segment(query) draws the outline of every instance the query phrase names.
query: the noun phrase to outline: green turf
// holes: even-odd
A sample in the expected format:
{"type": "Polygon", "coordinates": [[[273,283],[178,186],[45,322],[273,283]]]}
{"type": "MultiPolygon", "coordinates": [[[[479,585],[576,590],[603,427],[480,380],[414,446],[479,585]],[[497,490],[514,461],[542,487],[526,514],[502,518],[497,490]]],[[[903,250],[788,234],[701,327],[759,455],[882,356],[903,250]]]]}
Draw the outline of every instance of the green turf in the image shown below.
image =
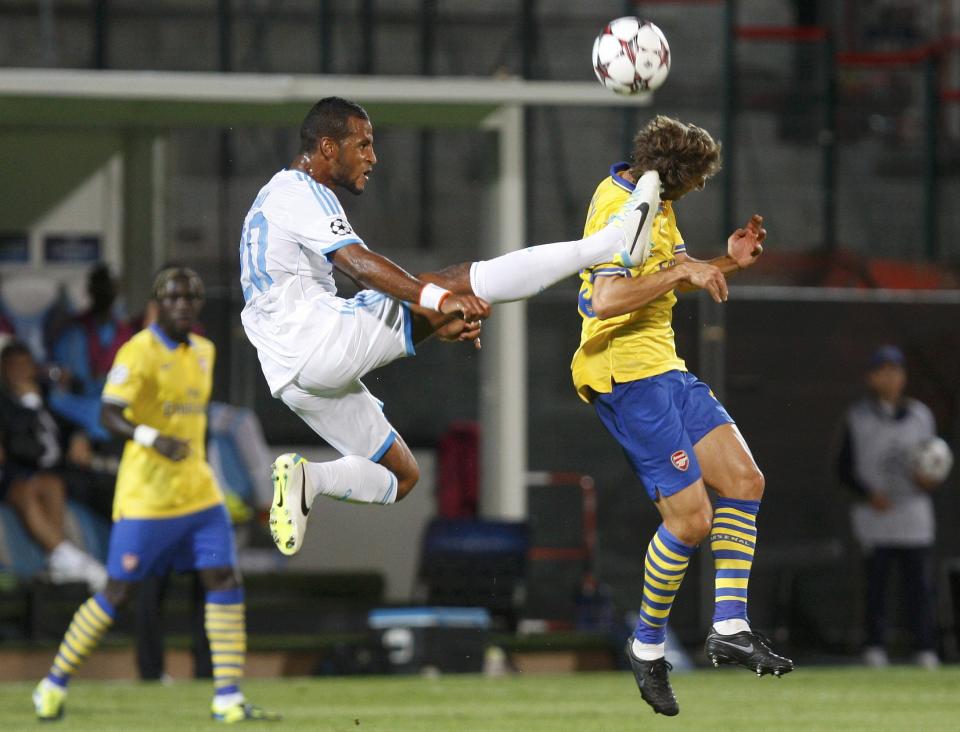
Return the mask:
{"type": "MultiPolygon", "coordinates": [[[[323,732],[592,732],[658,729],[710,731],[855,730],[960,730],[960,666],[929,672],[904,667],[878,671],[859,669],[802,669],[780,680],[769,677],[758,679],[742,669],[706,670],[673,676],[682,711],[678,718],[656,717],[639,698],[630,673],[585,673],[569,675],[523,675],[494,679],[471,676],[249,680],[244,685],[249,698],[286,716],[280,725],[245,725],[243,729],[316,730],[323,732]]],[[[77,681],[72,689],[65,720],[54,728],[66,730],[178,730],[182,732],[216,726],[206,720],[209,686],[200,682],[183,682],[169,686],[77,681]]],[[[0,729],[7,730],[37,730],[29,699],[32,683],[0,684],[0,729]]]]}

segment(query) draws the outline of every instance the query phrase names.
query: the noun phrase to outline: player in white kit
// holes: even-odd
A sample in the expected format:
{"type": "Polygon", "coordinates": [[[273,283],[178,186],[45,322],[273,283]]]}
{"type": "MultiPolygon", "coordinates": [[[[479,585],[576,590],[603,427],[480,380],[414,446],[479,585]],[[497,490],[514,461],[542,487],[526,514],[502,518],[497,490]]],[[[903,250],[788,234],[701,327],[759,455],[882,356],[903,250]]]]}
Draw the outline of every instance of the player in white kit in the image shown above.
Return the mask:
{"type": "Polygon", "coordinates": [[[359,380],[368,372],[401,357],[414,354],[414,344],[435,333],[448,340],[475,341],[493,303],[527,298],[583,268],[617,258],[628,266],[643,259],[659,197],[659,180],[654,172],[643,177],[622,211],[609,226],[585,239],[526,248],[488,261],[457,265],[414,277],[388,259],[371,251],[353,230],[333,190],[338,187],[360,195],[376,162],[371,122],[361,106],[333,96],[314,104],[301,126],[301,149],[291,166],[277,173],[259,192],[244,221],[240,246],[241,282],[245,303],[241,318],[247,336],[255,348],[272,394],[280,399],[344,457],[330,462],[308,462],[296,454],[279,455],[273,466],[274,499],[269,518],[274,541],[284,554],[294,554],[301,548],[309,509],[318,494],[355,502],[389,504],[403,498],[417,482],[420,470],[409,448],[384,417],[381,404],[359,380]],[[367,288],[348,300],[337,296],[333,276],[334,266],[367,288]]]}

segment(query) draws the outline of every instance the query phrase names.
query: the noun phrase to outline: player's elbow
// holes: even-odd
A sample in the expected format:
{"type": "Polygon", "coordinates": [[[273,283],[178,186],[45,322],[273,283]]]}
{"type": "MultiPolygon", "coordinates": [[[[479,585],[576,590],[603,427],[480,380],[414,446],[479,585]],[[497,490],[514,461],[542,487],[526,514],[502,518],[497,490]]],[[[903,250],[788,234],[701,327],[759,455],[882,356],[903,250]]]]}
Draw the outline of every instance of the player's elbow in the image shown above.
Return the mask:
{"type": "Polygon", "coordinates": [[[628,313],[637,308],[634,304],[629,305],[613,298],[602,298],[594,300],[593,305],[594,315],[601,321],[620,316],[628,313]]]}
{"type": "Polygon", "coordinates": [[[607,308],[599,307],[594,303],[594,313],[597,319],[601,321],[607,320],[613,316],[612,312],[607,308]]]}
{"type": "Polygon", "coordinates": [[[103,403],[100,410],[99,421],[100,426],[112,433],[116,431],[117,409],[113,404],[103,403]]]}
{"type": "Polygon", "coordinates": [[[612,301],[612,298],[596,293],[594,296],[592,303],[593,312],[598,319],[602,321],[621,314],[616,308],[616,303],[612,301]]]}

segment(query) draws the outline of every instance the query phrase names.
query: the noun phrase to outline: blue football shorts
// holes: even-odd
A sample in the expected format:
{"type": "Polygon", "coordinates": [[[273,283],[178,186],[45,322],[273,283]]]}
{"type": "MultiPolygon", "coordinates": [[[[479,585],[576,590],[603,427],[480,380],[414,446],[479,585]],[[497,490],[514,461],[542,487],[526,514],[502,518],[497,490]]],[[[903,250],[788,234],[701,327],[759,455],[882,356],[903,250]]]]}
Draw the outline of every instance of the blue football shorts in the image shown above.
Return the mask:
{"type": "Polygon", "coordinates": [[[171,518],[149,519],[118,519],[111,530],[107,567],[109,577],[120,581],[137,582],[151,575],[162,575],[171,570],[179,571],[236,566],[236,554],[233,533],[227,511],[222,504],[197,512],[171,518]]]}
{"type": "Polygon", "coordinates": [[[675,370],[648,378],[615,384],[611,393],[598,395],[593,403],[600,420],[621,446],[627,459],[642,482],[651,499],[673,495],[703,476],[692,447],[717,426],[734,422],[706,384],[690,373],[675,370]]]}

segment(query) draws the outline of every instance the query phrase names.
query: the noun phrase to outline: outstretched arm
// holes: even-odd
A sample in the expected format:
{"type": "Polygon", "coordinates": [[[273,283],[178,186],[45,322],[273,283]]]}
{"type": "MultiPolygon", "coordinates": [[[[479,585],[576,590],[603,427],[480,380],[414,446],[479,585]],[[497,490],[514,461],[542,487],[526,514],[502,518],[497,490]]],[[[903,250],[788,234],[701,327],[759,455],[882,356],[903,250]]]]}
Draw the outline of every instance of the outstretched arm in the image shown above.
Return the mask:
{"type": "MultiPolygon", "coordinates": [[[[331,256],[333,264],[347,275],[364,286],[408,302],[421,303],[421,296],[427,283],[407,272],[389,259],[369,250],[358,244],[352,244],[336,250],[331,256]]],[[[451,293],[441,299],[434,309],[445,314],[459,313],[464,320],[471,321],[488,317],[490,313],[490,307],[487,302],[471,294],[451,293]]]]}
{"type": "MultiPolygon", "coordinates": [[[[728,238],[727,254],[706,261],[694,259],[688,255],[682,254],[677,257],[678,262],[690,262],[710,264],[718,268],[723,275],[729,275],[753,265],[763,250],[763,245],[767,233],[763,226],[763,217],[758,214],[754,214],[744,227],[736,229],[728,238]]],[[[688,284],[682,284],[678,289],[683,292],[698,288],[688,284]]]]}

